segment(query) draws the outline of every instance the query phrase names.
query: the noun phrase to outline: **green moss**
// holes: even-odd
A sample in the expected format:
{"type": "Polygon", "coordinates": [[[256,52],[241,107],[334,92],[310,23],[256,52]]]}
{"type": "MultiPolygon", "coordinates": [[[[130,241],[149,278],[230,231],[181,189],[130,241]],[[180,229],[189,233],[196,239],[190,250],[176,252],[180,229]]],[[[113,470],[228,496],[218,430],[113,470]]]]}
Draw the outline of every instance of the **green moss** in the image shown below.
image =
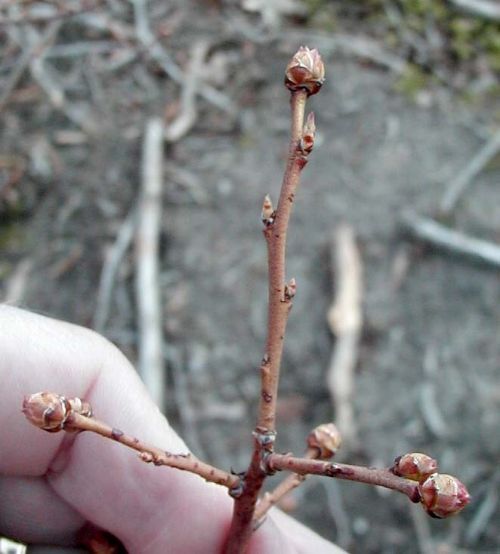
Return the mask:
{"type": "MultiPolygon", "coordinates": [[[[426,65],[431,66],[445,63],[459,65],[466,71],[475,72],[477,67],[475,61],[479,59],[486,61],[493,72],[500,72],[500,24],[469,14],[462,13],[446,0],[359,0],[355,3],[327,0],[304,0],[308,8],[310,25],[331,31],[340,26],[339,22],[344,17],[360,20],[379,35],[383,34],[387,47],[395,50],[404,47],[406,51],[412,51],[412,45],[407,42],[407,37],[412,35],[424,42],[428,41],[428,32],[438,33],[442,45],[436,53],[430,51],[429,58],[425,60],[426,65]],[[396,18],[388,17],[387,6],[395,9],[396,18]]],[[[407,75],[403,76],[398,87],[402,87],[405,91],[418,89],[424,79],[412,67],[407,75]]]]}
{"type": "Polygon", "coordinates": [[[396,82],[394,86],[395,90],[407,96],[412,99],[415,99],[417,93],[428,86],[430,77],[422,71],[420,67],[414,64],[408,64],[405,70],[396,82]]]}
{"type": "Polygon", "coordinates": [[[0,226],[0,251],[16,251],[21,248],[26,238],[26,233],[24,225],[17,221],[13,221],[4,225],[0,226]]]}

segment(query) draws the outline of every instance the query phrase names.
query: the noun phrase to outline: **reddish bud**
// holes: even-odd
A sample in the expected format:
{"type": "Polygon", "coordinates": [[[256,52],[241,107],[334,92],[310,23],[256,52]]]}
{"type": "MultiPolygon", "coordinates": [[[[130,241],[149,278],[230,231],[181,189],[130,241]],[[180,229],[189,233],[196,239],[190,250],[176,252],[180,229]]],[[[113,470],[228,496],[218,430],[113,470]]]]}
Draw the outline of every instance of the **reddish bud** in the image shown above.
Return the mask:
{"type": "Polygon", "coordinates": [[[465,486],[456,478],[452,476],[444,474],[434,473],[419,484],[419,491],[422,498],[421,502],[428,513],[432,516],[438,518],[445,518],[459,513],[470,501],[470,496],[465,486]]]}
{"type": "Polygon", "coordinates": [[[408,453],[396,458],[392,470],[394,474],[409,479],[416,481],[421,481],[437,471],[438,465],[436,460],[422,453],[408,453]]]}
{"type": "Polygon", "coordinates": [[[336,426],[332,423],[322,424],[318,426],[310,432],[307,438],[307,443],[309,448],[317,449],[319,453],[318,456],[319,459],[328,459],[334,456],[340,446],[342,441],[340,433],[336,426]]]}
{"type": "Polygon", "coordinates": [[[313,150],[316,129],[315,122],[315,117],[313,112],[310,112],[307,117],[303,130],[302,137],[300,145],[301,149],[304,153],[309,153],[313,150]]]}
{"type": "Polygon", "coordinates": [[[30,422],[34,425],[44,430],[51,432],[56,432],[62,430],[69,414],[71,411],[71,407],[67,399],[63,396],[47,392],[39,392],[24,398],[22,411],[30,422]]]}
{"type": "Polygon", "coordinates": [[[316,94],[320,90],[325,78],[325,71],[323,62],[317,49],[311,49],[301,46],[288,64],[285,73],[285,84],[289,90],[293,92],[304,88],[310,95],[316,94]]]}

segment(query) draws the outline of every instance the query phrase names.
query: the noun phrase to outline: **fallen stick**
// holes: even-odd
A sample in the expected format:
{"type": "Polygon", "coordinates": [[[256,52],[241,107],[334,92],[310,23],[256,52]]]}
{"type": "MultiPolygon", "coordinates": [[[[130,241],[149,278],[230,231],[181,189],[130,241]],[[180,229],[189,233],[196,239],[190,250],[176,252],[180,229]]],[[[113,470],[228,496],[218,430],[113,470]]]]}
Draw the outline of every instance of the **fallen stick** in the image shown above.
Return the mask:
{"type": "Polygon", "coordinates": [[[93,327],[97,332],[102,333],[104,329],[109,316],[113,289],[117,273],[121,262],[131,244],[136,227],[137,219],[137,214],[135,206],[122,223],[118,232],[114,243],[107,253],[105,259],[101,273],[97,297],[96,308],[93,320],[93,327]]]}
{"type": "Polygon", "coordinates": [[[429,218],[422,217],[408,212],[403,215],[402,223],[406,231],[418,239],[425,241],[455,254],[463,255],[500,268],[500,246],[483,240],[474,238],[457,231],[451,229],[429,218]]]}
{"type": "Polygon", "coordinates": [[[451,0],[451,3],[456,7],[470,14],[486,19],[496,21],[500,21],[500,6],[498,1],[494,2],[489,0],[451,0]]]}
{"type": "Polygon", "coordinates": [[[196,121],[197,115],[196,97],[199,87],[201,73],[209,45],[207,41],[199,41],[194,44],[191,50],[191,59],[184,81],[184,85],[181,95],[181,109],[179,114],[165,130],[165,139],[169,142],[175,142],[187,134],[196,121]]]}
{"type": "Polygon", "coordinates": [[[336,338],[327,375],[327,385],[335,411],[335,422],[343,438],[345,444],[354,449],[358,446],[359,442],[353,407],[354,376],[362,325],[362,266],[352,227],[345,224],[338,227],[333,239],[334,245],[332,255],[334,264],[333,273],[335,277],[335,299],[328,312],[327,319],[331,332],[336,338]]]}
{"type": "Polygon", "coordinates": [[[40,54],[50,45],[60,28],[60,23],[54,22],[48,26],[40,37],[23,50],[19,60],[16,64],[8,79],[0,96],[0,112],[4,109],[7,104],[12,93],[35,57],[40,54]]]}
{"type": "Polygon", "coordinates": [[[475,155],[470,161],[449,184],[441,201],[440,210],[443,215],[449,215],[454,209],[461,195],[467,187],[471,184],[474,179],[500,151],[500,131],[497,131],[475,155]]]}
{"type": "Polygon", "coordinates": [[[142,178],[136,238],[136,293],[138,313],[139,350],[138,355],[139,373],[156,404],[163,410],[165,404],[165,390],[166,382],[164,368],[161,314],[161,301],[159,281],[159,238],[160,234],[163,142],[163,126],[160,119],[156,118],[147,121],[143,147],[142,178]]]}
{"type": "MultiPolygon", "coordinates": [[[[147,11],[147,0],[132,0],[134,11],[136,36],[139,42],[148,54],[162,69],[172,80],[178,84],[183,84],[184,74],[180,68],[175,64],[153,33],[150,27],[147,11]]],[[[236,108],[229,98],[225,95],[209,85],[205,85],[199,88],[197,92],[206,100],[223,111],[232,115],[236,114],[236,108]]]]}

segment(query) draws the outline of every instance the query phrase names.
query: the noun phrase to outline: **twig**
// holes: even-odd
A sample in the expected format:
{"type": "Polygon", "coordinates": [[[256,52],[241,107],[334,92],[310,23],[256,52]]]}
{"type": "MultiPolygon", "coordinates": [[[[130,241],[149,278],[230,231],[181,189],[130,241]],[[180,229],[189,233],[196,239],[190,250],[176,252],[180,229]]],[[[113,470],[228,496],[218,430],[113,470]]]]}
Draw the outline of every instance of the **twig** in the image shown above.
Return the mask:
{"type": "Polygon", "coordinates": [[[403,215],[402,221],[404,228],[417,238],[437,246],[455,254],[463,255],[500,268],[500,247],[492,243],[471,237],[460,232],[451,229],[429,218],[422,217],[410,212],[408,212],[403,215]]]}
{"type": "Polygon", "coordinates": [[[500,21],[500,7],[498,3],[490,0],[451,0],[451,3],[455,5],[458,8],[473,15],[479,16],[479,17],[496,21],[500,21]]]}
{"type": "MultiPolygon", "coordinates": [[[[150,27],[147,11],[147,0],[131,0],[134,8],[136,31],[136,35],[138,40],[149,55],[173,81],[179,84],[183,85],[184,75],[182,71],[172,60],[169,55],[158,41],[150,27]]],[[[232,115],[236,114],[236,108],[230,99],[225,95],[209,85],[205,85],[199,88],[197,92],[206,100],[223,111],[232,115]]]]}
{"type": "Polygon", "coordinates": [[[140,453],[140,459],[147,463],[152,463],[157,466],[165,466],[187,471],[198,475],[208,481],[229,488],[238,483],[239,477],[214,467],[201,461],[190,453],[174,454],[143,442],[138,438],[127,435],[119,429],[110,426],[92,417],[92,408],[88,403],[76,398],[69,399],[53,393],[36,393],[24,399],[23,406],[23,411],[30,422],[38,427],[50,432],[57,432],[63,430],[68,432],[87,431],[95,433],[124,445],[140,453]]]}
{"type": "Polygon", "coordinates": [[[299,474],[318,475],[379,486],[400,492],[404,494],[413,502],[418,502],[422,499],[419,490],[419,484],[414,481],[394,475],[389,469],[381,469],[337,463],[318,460],[311,460],[303,458],[296,458],[288,454],[282,454],[272,453],[267,456],[265,462],[270,471],[279,471],[286,470],[299,474]]]}
{"type": "Polygon", "coordinates": [[[137,219],[137,213],[135,205],[120,226],[114,243],[106,255],[101,273],[96,303],[96,308],[93,320],[93,327],[97,332],[102,333],[104,329],[109,316],[113,288],[117,274],[121,261],[129,248],[133,238],[136,227],[137,219]]]}
{"type": "Polygon", "coordinates": [[[74,16],[97,9],[103,2],[103,0],[96,0],[93,2],[82,2],[82,5],[73,8],[72,6],[66,7],[60,11],[42,16],[34,16],[30,14],[22,14],[10,17],[0,17],[0,26],[24,24],[41,24],[64,18],[68,18],[74,16]]]}
{"type": "Polygon", "coordinates": [[[305,105],[308,95],[318,92],[324,80],[324,66],[317,51],[301,47],[287,67],[285,84],[291,91],[291,127],[288,157],[277,209],[273,210],[269,196],[264,199],[262,216],[268,256],[268,315],[266,349],[261,365],[261,389],[257,424],[253,433],[254,442],[252,457],[240,490],[232,491],[235,498],[232,522],[225,550],[226,554],[245,553],[253,528],[253,516],[258,496],[267,475],[262,463],[263,457],[273,451],[276,433],[275,424],[278,385],[285,332],[288,318],[296,288],[295,280],[285,281],[285,258],[287,229],[301,172],[306,164],[314,143],[315,126],[313,113],[309,115],[304,126],[305,105]]]}
{"type": "Polygon", "coordinates": [[[141,195],[139,205],[138,221],[136,237],[136,292],[138,307],[139,347],[139,372],[147,388],[160,409],[164,409],[166,380],[164,370],[161,318],[161,302],[159,280],[159,242],[161,211],[163,128],[161,119],[150,119],[146,125],[143,149],[141,195]]]}
{"type": "Polygon", "coordinates": [[[198,41],[192,46],[190,63],[186,73],[181,98],[181,109],[180,113],[177,117],[165,130],[165,139],[169,142],[175,142],[188,133],[191,128],[196,121],[197,114],[196,99],[203,64],[207,54],[209,45],[208,41],[198,41]]]}
{"type": "Polygon", "coordinates": [[[11,73],[0,96],[0,112],[4,109],[8,102],[10,96],[13,91],[22,77],[25,71],[30,65],[34,57],[42,53],[52,41],[54,37],[57,33],[60,27],[60,23],[56,22],[49,25],[42,35],[25,49],[21,55],[21,59],[17,62],[14,69],[11,73]]]}
{"type": "Polygon", "coordinates": [[[470,161],[456,176],[448,185],[440,205],[440,210],[443,215],[449,215],[454,209],[460,197],[465,190],[487,165],[497,154],[500,150],[500,131],[497,131],[475,155],[470,161]]]}
{"type": "Polygon", "coordinates": [[[334,262],[335,288],[335,299],[328,312],[327,318],[330,329],[336,338],[327,375],[327,384],[335,411],[335,422],[343,438],[345,444],[352,449],[356,449],[359,442],[353,407],[354,371],[358,356],[358,350],[362,325],[362,272],[361,259],[355,242],[354,231],[350,226],[346,224],[339,226],[333,240],[335,246],[332,255],[334,262]]]}

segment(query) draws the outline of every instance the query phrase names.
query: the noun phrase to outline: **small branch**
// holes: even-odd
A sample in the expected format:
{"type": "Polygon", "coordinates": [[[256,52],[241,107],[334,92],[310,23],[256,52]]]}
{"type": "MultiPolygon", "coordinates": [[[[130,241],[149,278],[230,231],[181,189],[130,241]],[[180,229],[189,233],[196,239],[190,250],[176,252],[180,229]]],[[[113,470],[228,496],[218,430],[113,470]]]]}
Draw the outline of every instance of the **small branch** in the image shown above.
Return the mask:
{"type": "Polygon", "coordinates": [[[314,460],[302,458],[296,458],[287,454],[281,454],[271,453],[266,460],[266,464],[270,471],[291,471],[298,474],[305,475],[313,474],[345,480],[349,480],[372,485],[380,486],[403,493],[413,502],[419,502],[421,498],[418,488],[418,483],[395,475],[389,469],[380,469],[314,460]]]}
{"type": "Polygon", "coordinates": [[[359,442],[353,408],[354,372],[358,356],[358,351],[362,325],[362,268],[360,255],[356,245],[353,229],[346,224],[339,226],[334,237],[334,250],[331,255],[334,261],[335,299],[328,312],[327,318],[331,332],[337,337],[335,342],[327,375],[327,384],[335,411],[335,421],[345,443],[350,448],[355,449],[359,442]]]}
{"type": "Polygon", "coordinates": [[[77,398],[69,399],[54,393],[36,393],[24,399],[23,412],[29,421],[34,425],[49,432],[57,432],[63,430],[68,432],[89,431],[122,444],[140,453],[140,459],[147,463],[152,463],[157,466],[165,466],[190,472],[198,475],[207,481],[230,488],[236,486],[241,478],[237,476],[223,471],[201,461],[190,453],[180,454],[171,453],[145,443],[134,437],[127,435],[119,429],[111,427],[92,417],[92,409],[90,404],[77,398]]]}
{"type": "Polygon", "coordinates": [[[181,110],[178,116],[165,130],[165,139],[169,142],[175,142],[184,136],[189,131],[196,121],[197,113],[196,98],[199,87],[200,76],[207,53],[209,45],[207,41],[197,41],[193,46],[191,50],[191,60],[184,81],[181,97],[181,110]]]}
{"type": "MultiPolygon", "coordinates": [[[[183,72],[173,61],[167,52],[158,41],[150,27],[147,11],[147,0],[131,0],[134,10],[136,35],[139,42],[149,55],[174,82],[181,85],[183,84],[184,76],[183,72]]],[[[229,98],[219,91],[209,85],[205,85],[197,90],[200,95],[210,103],[228,114],[233,115],[236,113],[236,108],[229,98]]]]}
{"type": "Polygon", "coordinates": [[[114,243],[106,255],[101,273],[93,322],[93,328],[100,333],[104,331],[109,315],[114,284],[119,267],[122,260],[130,246],[135,232],[137,220],[137,213],[134,207],[121,224],[114,243]]]}
{"type": "Polygon", "coordinates": [[[82,5],[73,7],[69,6],[62,9],[51,14],[37,16],[29,13],[21,13],[13,17],[0,17],[0,26],[26,24],[43,24],[60,19],[67,18],[98,9],[103,2],[102,0],[95,0],[94,2],[82,1],[82,5]]]}
{"type": "Polygon", "coordinates": [[[500,7],[498,3],[490,0],[450,0],[453,5],[466,12],[482,18],[500,22],[500,7]]]}
{"type": "Polygon", "coordinates": [[[288,161],[284,176],[279,203],[272,225],[268,226],[264,231],[268,249],[268,277],[269,297],[266,351],[261,366],[261,391],[257,426],[254,432],[254,448],[251,461],[245,476],[244,494],[235,499],[232,525],[230,530],[226,553],[230,554],[243,552],[253,530],[252,521],[257,500],[266,476],[261,464],[263,452],[272,450],[275,438],[275,417],[278,385],[284,338],[288,315],[292,305],[290,299],[285,299],[285,261],[286,233],[294,197],[302,167],[300,163],[297,150],[303,127],[305,103],[307,98],[307,91],[302,90],[292,93],[291,99],[292,121],[288,161]]]}
{"type": "Polygon", "coordinates": [[[496,267],[500,267],[500,247],[495,244],[468,236],[438,223],[432,219],[419,216],[410,212],[403,214],[403,224],[406,230],[419,239],[425,241],[456,254],[464,255],[496,267]]]}
{"type": "Polygon", "coordinates": [[[159,281],[159,244],[161,213],[162,167],[163,145],[163,126],[160,119],[151,119],[146,126],[143,149],[142,172],[142,188],[139,209],[136,240],[136,264],[137,268],[136,289],[138,309],[139,343],[139,372],[155,402],[163,410],[165,406],[165,391],[166,383],[162,348],[161,299],[159,281]]]}
{"type": "Polygon", "coordinates": [[[236,493],[232,522],[224,552],[228,554],[245,553],[253,528],[253,516],[258,497],[267,474],[262,459],[273,450],[276,433],[275,426],[278,385],[286,326],[296,287],[294,278],[286,284],[285,261],[287,229],[301,172],[305,166],[314,144],[315,125],[313,113],[309,115],[304,126],[305,105],[308,96],[319,91],[324,81],[324,65],[317,50],[301,47],[288,64],[285,74],[285,84],[291,92],[291,129],[287,163],[282,183],[278,207],[274,213],[269,197],[265,197],[262,216],[268,255],[268,315],[266,348],[261,367],[261,389],[257,424],[253,434],[254,441],[252,457],[243,482],[243,488],[236,493]]]}
{"type": "Polygon", "coordinates": [[[5,108],[9,100],[10,96],[16,87],[26,70],[37,56],[41,55],[46,48],[51,44],[60,28],[60,23],[51,23],[45,30],[38,39],[25,48],[22,53],[13,70],[9,76],[5,85],[0,95],[0,112],[5,108]]]}
{"type": "Polygon", "coordinates": [[[448,215],[452,213],[460,197],[466,189],[488,164],[500,151],[500,131],[497,131],[475,155],[469,162],[456,176],[448,185],[440,205],[440,210],[443,215],[448,215]]]}

